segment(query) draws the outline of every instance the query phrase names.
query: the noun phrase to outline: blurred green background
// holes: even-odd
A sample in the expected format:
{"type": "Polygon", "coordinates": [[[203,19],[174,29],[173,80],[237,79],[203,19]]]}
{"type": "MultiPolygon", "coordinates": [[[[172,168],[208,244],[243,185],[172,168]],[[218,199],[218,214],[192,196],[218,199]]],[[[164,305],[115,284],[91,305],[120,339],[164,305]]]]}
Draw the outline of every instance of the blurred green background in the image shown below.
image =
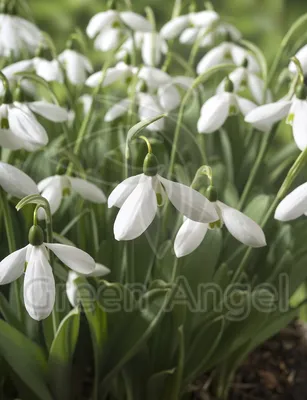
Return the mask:
{"type": "MultiPolygon", "coordinates": [[[[282,37],[290,25],[301,15],[307,12],[307,0],[213,0],[212,2],[216,10],[230,22],[234,22],[244,35],[246,39],[251,40],[259,45],[269,59],[273,56],[282,37]]],[[[29,4],[36,21],[41,28],[51,34],[60,51],[65,45],[65,39],[76,26],[80,26],[83,30],[93,14],[106,8],[107,0],[29,0],[29,4]]],[[[144,7],[148,5],[152,7],[156,15],[159,26],[163,25],[169,18],[171,14],[173,4],[173,0],[131,0],[132,4],[134,10],[143,13],[144,7]]],[[[186,12],[190,1],[183,0],[184,9],[186,12]]],[[[125,2],[121,0],[117,2],[119,7],[125,8],[125,2]]],[[[203,2],[198,1],[199,9],[202,8],[203,2]]]]}

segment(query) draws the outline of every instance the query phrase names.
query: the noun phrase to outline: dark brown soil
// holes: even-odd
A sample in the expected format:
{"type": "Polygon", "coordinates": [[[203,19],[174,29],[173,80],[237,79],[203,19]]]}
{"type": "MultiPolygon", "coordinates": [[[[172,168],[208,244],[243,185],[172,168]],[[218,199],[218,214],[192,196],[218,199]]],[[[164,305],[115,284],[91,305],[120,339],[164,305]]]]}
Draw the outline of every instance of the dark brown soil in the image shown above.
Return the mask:
{"type": "MultiPolygon", "coordinates": [[[[236,374],[229,396],[229,400],[307,400],[307,328],[296,322],[295,322],[252,352],[246,361],[239,369],[236,374]]],[[[203,378],[204,386],[195,393],[194,400],[212,400],[215,398],[210,395],[206,389],[207,378],[203,378]]]]}

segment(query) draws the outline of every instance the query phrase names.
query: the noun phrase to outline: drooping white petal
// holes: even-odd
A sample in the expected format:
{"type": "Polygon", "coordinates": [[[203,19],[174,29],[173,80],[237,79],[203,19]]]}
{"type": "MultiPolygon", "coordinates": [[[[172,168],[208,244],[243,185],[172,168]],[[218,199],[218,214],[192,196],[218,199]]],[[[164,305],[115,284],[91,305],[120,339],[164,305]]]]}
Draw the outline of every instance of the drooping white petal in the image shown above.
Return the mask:
{"type": "Polygon", "coordinates": [[[11,130],[7,129],[0,129],[0,146],[11,150],[15,150],[19,149],[24,148],[25,144],[23,140],[19,137],[14,134],[11,130]]]}
{"type": "Polygon", "coordinates": [[[293,110],[294,116],[292,125],[293,135],[295,141],[299,149],[303,151],[307,146],[307,101],[303,100],[295,99],[293,110]]]}
{"type": "Polygon", "coordinates": [[[111,272],[110,269],[103,265],[99,263],[97,263],[96,262],[94,271],[90,274],[90,276],[95,277],[101,277],[106,275],[110,273],[111,272]]]}
{"type": "Polygon", "coordinates": [[[247,68],[248,70],[256,73],[260,71],[260,69],[258,63],[253,55],[248,52],[248,51],[241,47],[232,43],[230,45],[230,50],[233,61],[237,66],[241,66],[245,59],[249,60],[248,61],[248,65],[247,68]]]}
{"type": "Polygon", "coordinates": [[[67,77],[72,84],[77,85],[82,84],[86,81],[87,73],[92,72],[92,67],[90,61],[85,57],[81,54],[74,50],[66,49],[58,56],[59,60],[64,66],[66,70],[67,77]]]}
{"type": "Polygon", "coordinates": [[[48,248],[67,266],[78,273],[86,275],[92,273],[95,269],[95,262],[93,258],[89,254],[82,250],[72,246],[60,244],[50,243],[44,243],[47,248],[48,248]]]}
{"type": "Polygon", "coordinates": [[[110,208],[114,206],[115,206],[120,208],[126,200],[128,197],[136,187],[140,180],[143,175],[144,174],[138,174],[140,175],[132,176],[126,179],[118,185],[115,188],[111,193],[108,198],[108,207],[110,208]]]}
{"type": "MultiPolygon", "coordinates": [[[[295,56],[299,61],[303,70],[303,74],[307,74],[307,45],[304,45],[296,54],[295,56]]],[[[297,68],[294,62],[292,60],[289,65],[289,68],[290,72],[295,73],[297,72],[297,68]]]]}
{"type": "Polygon", "coordinates": [[[148,86],[149,88],[156,89],[161,86],[166,84],[171,83],[172,79],[171,76],[161,69],[148,66],[145,66],[140,69],[138,76],[139,78],[144,80],[148,86]]]}
{"type": "MultiPolygon", "coordinates": [[[[41,195],[48,200],[50,206],[51,214],[53,215],[59,208],[61,204],[62,198],[62,188],[61,177],[57,175],[52,178],[49,184],[46,184],[46,187],[42,190],[41,195]]],[[[39,219],[43,219],[45,218],[45,214],[44,210],[40,208],[37,215],[39,219]]]]}
{"type": "MultiPolygon", "coordinates": [[[[241,67],[237,68],[229,74],[229,78],[233,84],[235,93],[239,91],[241,88],[242,82],[246,79],[247,75],[247,72],[245,68],[241,67]]],[[[226,78],[222,80],[217,89],[217,93],[220,93],[224,91],[225,81],[226,83],[226,78]]]]}
{"type": "Polygon", "coordinates": [[[191,253],[200,245],[204,238],[208,229],[208,224],[194,221],[187,218],[183,223],[178,232],[175,239],[174,246],[174,250],[177,258],[182,257],[191,253]]]}
{"type": "MultiPolygon", "coordinates": [[[[141,120],[145,120],[154,118],[154,117],[162,114],[164,110],[161,108],[156,97],[151,95],[147,93],[140,93],[139,96],[139,101],[140,105],[139,110],[139,116],[141,120]]],[[[164,129],[164,118],[162,118],[147,126],[147,129],[153,131],[159,131],[164,129]]]]}
{"type": "Polygon", "coordinates": [[[27,248],[27,246],[23,248],[12,253],[3,259],[0,263],[0,285],[11,283],[17,279],[23,274],[25,267],[27,248]]]}
{"type": "Polygon", "coordinates": [[[183,30],[189,26],[189,16],[187,15],[183,15],[172,19],[165,24],[162,28],[160,32],[162,36],[163,37],[168,40],[171,40],[177,37],[183,30]]]}
{"type": "Polygon", "coordinates": [[[100,31],[106,27],[110,26],[115,22],[118,17],[118,15],[116,11],[112,10],[108,10],[108,11],[98,13],[92,17],[86,29],[86,33],[90,38],[94,38],[100,31]]]}
{"type": "Polygon", "coordinates": [[[248,114],[250,112],[257,107],[257,105],[251,101],[242,97],[238,96],[236,96],[237,103],[239,107],[240,111],[243,115],[244,116],[248,114]]]}
{"type": "Polygon", "coordinates": [[[190,77],[182,76],[176,76],[172,79],[172,83],[175,84],[184,89],[187,90],[193,85],[194,79],[190,77]]]}
{"type": "Polygon", "coordinates": [[[205,11],[190,13],[189,16],[190,21],[194,26],[203,27],[207,27],[211,26],[214,22],[218,21],[220,17],[219,16],[215,11],[211,10],[203,10],[205,11]]]}
{"type": "Polygon", "coordinates": [[[189,27],[185,29],[184,29],[179,38],[180,43],[188,45],[192,45],[195,41],[197,39],[199,32],[199,28],[189,27]]]}
{"type": "Polygon", "coordinates": [[[10,128],[14,133],[16,135],[26,142],[27,142],[41,146],[45,146],[48,142],[48,136],[43,126],[38,122],[33,114],[31,116],[30,109],[28,113],[19,103],[14,103],[14,105],[8,108],[8,119],[10,128]]]}
{"type": "Polygon", "coordinates": [[[110,108],[105,115],[104,120],[106,122],[110,122],[120,117],[125,114],[128,110],[131,103],[131,100],[127,98],[120,101],[110,108]]]}
{"type": "Polygon", "coordinates": [[[209,51],[200,61],[197,66],[197,73],[200,74],[204,73],[206,71],[210,68],[221,63],[224,59],[225,53],[228,51],[229,45],[228,43],[224,43],[220,45],[209,51]]]}
{"type": "Polygon", "coordinates": [[[145,64],[149,65],[150,66],[155,66],[159,64],[162,58],[162,53],[165,53],[165,43],[158,33],[154,32],[146,32],[144,34],[142,48],[142,58],[145,64]]]}
{"type": "Polygon", "coordinates": [[[73,307],[76,307],[77,306],[79,302],[78,295],[78,288],[75,282],[75,280],[79,278],[81,276],[80,275],[73,271],[69,271],[68,273],[68,277],[66,283],[66,291],[67,297],[70,303],[73,307]]]}
{"type": "Polygon", "coordinates": [[[2,69],[2,73],[6,76],[7,79],[11,80],[18,79],[16,75],[15,74],[17,73],[26,71],[32,68],[33,66],[33,60],[31,59],[27,59],[29,60],[25,60],[19,61],[9,65],[2,69]]]}
{"type": "Polygon", "coordinates": [[[66,109],[54,104],[46,102],[47,101],[37,101],[33,102],[29,102],[28,105],[31,110],[36,113],[51,121],[56,122],[63,122],[68,120],[68,112],[66,109]]]}
{"type": "Polygon", "coordinates": [[[33,64],[37,75],[41,77],[47,81],[48,82],[56,81],[62,83],[63,83],[64,78],[63,77],[63,73],[62,71],[58,60],[51,60],[51,61],[43,59],[44,58],[35,57],[33,60],[33,64]]]}
{"type": "Polygon", "coordinates": [[[8,193],[16,197],[21,198],[33,194],[39,194],[37,186],[33,180],[26,174],[17,168],[9,164],[0,161],[0,186],[8,193]]]}
{"type": "Polygon", "coordinates": [[[275,212],[275,219],[282,221],[288,221],[293,220],[303,215],[307,210],[307,183],[304,183],[296,188],[281,201],[277,208],[275,212]]]}
{"type": "Polygon", "coordinates": [[[132,240],[138,237],[146,230],[153,220],[156,214],[157,208],[157,202],[155,193],[152,187],[152,177],[148,177],[143,174],[138,184],[123,204],[119,211],[114,224],[114,234],[116,240],[132,240]]]}
{"type": "Polygon", "coordinates": [[[221,211],[222,217],[226,227],[233,236],[242,243],[255,248],[262,247],[266,245],[266,241],[264,233],[260,226],[254,221],[245,215],[241,212],[217,200],[217,205],[221,211]]]}
{"type": "Polygon", "coordinates": [[[55,181],[57,180],[57,176],[52,176],[45,178],[38,183],[37,185],[39,192],[41,192],[55,180],[55,181]]]}
{"type": "Polygon", "coordinates": [[[34,246],[32,250],[30,258],[26,270],[24,282],[24,301],[27,311],[32,318],[38,321],[48,317],[52,311],[55,301],[55,283],[51,267],[41,246],[34,246]]]}
{"type": "Polygon", "coordinates": [[[116,28],[110,28],[112,27],[104,29],[104,30],[99,34],[95,40],[94,45],[94,47],[98,50],[105,52],[115,49],[118,46],[120,37],[120,30],[116,28]]]}
{"type": "Polygon", "coordinates": [[[174,84],[168,84],[164,86],[163,86],[158,89],[158,95],[160,104],[165,111],[171,111],[177,108],[180,104],[181,99],[180,94],[174,84]]]}
{"type": "Polygon", "coordinates": [[[85,199],[91,201],[95,203],[104,203],[106,202],[106,198],[102,190],[99,188],[94,184],[83,179],[73,177],[69,177],[69,179],[71,183],[72,189],[82,196],[85,199]]]}
{"type": "Polygon", "coordinates": [[[264,96],[264,83],[262,79],[261,79],[256,75],[252,73],[247,74],[247,79],[248,87],[252,95],[258,104],[262,104],[266,99],[267,96],[264,96]]]}
{"type": "Polygon", "coordinates": [[[291,101],[279,101],[279,102],[263,105],[256,108],[246,115],[245,120],[246,122],[250,123],[258,129],[266,132],[270,130],[273,124],[279,121],[285,117],[288,113],[292,104],[291,101]]]}
{"type": "Polygon", "coordinates": [[[224,92],[214,96],[205,102],[201,110],[201,115],[198,121],[197,127],[199,133],[211,133],[219,129],[225,122],[229,114],[231,102],[231,94],[224,92]]]}
{"type": "Polygon", "coordinates": [[[120,13],[120,17],[126,26],[135,31],[144,32],[148,32],[152,31],[152,26],[150,22],[145,18],[141,15],[131,11],[125,11],[120,13]]]}
{"type": "Polygon", "coordinates": [[[159,180],[160,180],[164,187],[166,191],[168,197],[176,209],[180,212],[185,216],[194,221],[203,222],[211,222],[215,221],[219,219],[218,215],[214,206],[209,200],[198,192],[191,188],[185,185],[168,180],[158,175],[157,176],[159,180]]]}

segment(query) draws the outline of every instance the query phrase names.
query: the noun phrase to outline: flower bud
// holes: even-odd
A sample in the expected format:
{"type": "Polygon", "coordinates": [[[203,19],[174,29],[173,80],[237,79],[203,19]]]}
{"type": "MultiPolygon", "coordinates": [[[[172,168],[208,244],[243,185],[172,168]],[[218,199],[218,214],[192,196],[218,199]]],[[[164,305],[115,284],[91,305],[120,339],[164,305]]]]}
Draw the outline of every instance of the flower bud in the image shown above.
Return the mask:
{"type": "Polygon", "coordinates": [[[157,174],[158,170],[158,161],[155,155],[151,153],[148,153],[145,158],[144,160],[143,167],[143,173],[148,176],[154,176],[157,174]]]}
{"type": "Polygon", "coordinates": [[[29,242],[29,243],[34,246],[39,246],[43,244],[44,239],[44,235],[43,231],[41,227],[37,225],[34,225],[30,228],[28,236],[29,242]]]}

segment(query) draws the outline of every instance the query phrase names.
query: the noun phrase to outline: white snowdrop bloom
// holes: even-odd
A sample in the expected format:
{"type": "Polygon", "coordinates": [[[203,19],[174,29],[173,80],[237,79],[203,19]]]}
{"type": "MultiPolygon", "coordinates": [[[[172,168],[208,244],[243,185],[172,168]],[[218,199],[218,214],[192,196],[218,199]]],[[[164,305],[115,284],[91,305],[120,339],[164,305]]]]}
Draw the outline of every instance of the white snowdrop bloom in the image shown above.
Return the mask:
{"type": "MultiPolygon", "coordinates": [[[[113,67],[107,68],[105,76],[102,87],[106,87],[116,82],[124,80],[131,77],[138,72],[138,68],[128,65],[122,61],[118,63],[113,67]]],[[[98,71],[87,78],[86,85],[90,87],[96,87],[100,83],[102,76],[102,71],[98,71]]]]}
{"type": "Polygon", "coordinates": [[[123,35],[127,35],[130,30],[144,32],[152,31],[152,25],[148,20],[139,14],[129,11],[120,12],[113,10],[108,10],[108,11],[97,13],[90,21],[86,30],[88,36],[95,39],[94,45],[96,49],[103,51],[109,51],[116,48],[118,46],[123,35]]]}
{"type": "Polygon", "coordinates": [[[270,131],[273,125],[287,116],[286,122],[292,126],[292,131],[295,142],[299,149],[303,151],[307,145],[307,110],[306,91],[304,87],[300,86],[291,100],[282,100],[264,105],[258,107],[246,115],[245,120],[246,122],[250,123],[258,129],[265,132],[270,131]]]}
{"type": "Polygon", "coordinates": [[[158,206],[158,199],[163,199],[167,196],[176,209],[184,215],[193,220],[205,222],[212,222],[219,218],[214,207],[203,195],[191,188],[182,184],[173,182],[162,177],[157,172],[158,163],[154,155],[150,153],[146,157],[144,163],[144,173],[134,176],[128,178],[121,183],[113,190],[108,199],[108,206],[111,207],[115,206],[120,208],[114,224],[114,234],[116,240],[133,240],[142,234],[149,226],[152,222],[157,212],[158,206]]]}
{"type": "MultiPolygon", "coordinates": [[[[250,72],[246,67],[242,66],[237,68],[229,74],[229,79],[233,82],[234,88],[234,92],[238,93],[247,87],[252,96],[255,101],[259,104],[263,104],[264,100],[271,103],[272,99],[271,91],[267,90],[266,99],[263,98],[264,90],[264,81],[258,76],[252,72],[250,72]]],[[[220,84],[217,89],[217,93],[223,92],[226,77],[220,84]]]]}
{"type": "Polygon", "coordinates": [[[65,68],[67,77],[70,82],[75,85],[79,85],[83,84],[86,80],[89,73],[92,73],[93,69],[91,63],[88,58],[83,55],[75,50],[71,49],[66,49],[60,54],[58,58],[65,68]]]}
{"type": "MultiPolygon", "coordinates": [[[[76,273],[75,271],[69,271],[68,276],[66,283],[66,293],[69,301],[73,307],[75,307],[79,304],[78,293],[78,287],[75,282],[80,276],[84,276],[84,275],[76,273]]],[[[102,277],[110,273],[110,270],[102,264],[97,263],[96,262],[94,271],[89,274],[85,276],[92,277],[102,277]]]]}
{"type": "Polygon", "coordinates": [[[304,183],[295,189],[282,200],[276,209],[275,214],[275,219],[282,221],[289,221],[298,218],[303,215],[307,215],[307,183],[304,183]]]}
{"type": "MultiPolygon", "coordinates": [[[[14,150],[23,148],[29,151],[35,151],[48,143],[48,136],[44,128],[37,120],[34,115],[26,104],[22,104],[18,102],[15,102],[11,104],[2,104],[0,107],[0,146],[14,150]]],[[[37,104],[41,102],[33,102],[37,104]]]]}
{"type": "Polygon", "coordinates": [[[219,15],[215,11],[211,10],[207,10],[199,12],[194,12],[184,15],[179,16],[169,21],[162,27],[161,32],[162,37],[168,40],[174,39],[188,29],[192,29],[197,32],[200,28],[207,29],[207,30],[219,21],[219,15]]]}
{"type": "MultiPolygon", "coordinates": [[[[297,58],[301,65],[304,75],[306,75],[307,73],[307,45],[304,45],[295,55],[296,59],[297,58]]],[[[293,74],[297,73],[297,68],[294,62],[292,60],[289,64],[289,68],[290,72],[295,73],[293,74]]]]}
{"type": "Polygon", "coordinates": [[[42,40],[42,34],[40,30],[33,24],[25,19],[15,15],[0,14],[0,55],[5,57],[9,57],[12,55],[16,57],[20,56],[25,50],[33,54],[42,40]]]}
{"type": "Polygon", "coordinates": [[[142,49],[141,48],[143,62],[147,65],[155,67],[155,66],[161,64],[162,56],[168,52],[168,46],[165,40],[161,36],[158,32],[147,32],[143,34],[142,49]]]}
{"type": "Polygon", "coordinates": [[[256,104],[240,96],[233,92],[233,85],[231,80],[227,79],[224,92],[216,94],[204,103],[201,109],[201,114],[197,124],[198,133],[205,133],[207,134],[212,133],[221,128],[229,116],[236,114],[239,112],[245,116],[253,109],[257,107],[256,104]]]}
{"type": "Polygon", "coordinates": [[[186,217],[176,236],[174,244],[174,250],[177,257],[182,257],[191,253],[200,245],[209,229],[220,229],[224,224],[230,233],[239,241],[248,246],[254,247],[256,248],[266,246],[266,239],[263,231],[259,225],[241,212],[227,205],[220,201],[217,200],[212,202],[219,216],[219,220],[213,223],[209,223],[196,222],[186,217]]]}
{"type": "Polygon", "coordinates": [[[27,311],[32,318],[36,320],[41,320],[49,316],[54,306],[55,298],[55,283],[52,269],[49,263],[47,249],[51,250],[61,262],[78,273],[83,274],[88,274],[93,272],[95,268],[95,262],[91,256],[82,250],[75,247],[61,244],[47,243],[43,243],[43,230],[38,226],[34,226],[30,229],[29,236],[29,244],[23,248],[12,253],[0,262],[0,284],[2,285],[10,283],[19,278],[25,271],[23,295],[24,295],[24,303],[27,311]]]}
{"type": "MultiPolygon", "coordinates": [[[[50,207],[52,215],[58,210],[62,202],[63,196],[69,195],[73,190],[80,195],[84,199],[96,203],[106,203],[106,198],[102,190],[92,183],[83,179],[69,176],[65,175],[55,175],[44,179],[38,183],[38,189],[42,196],[48,200],[50,207]]],[[[45,218],[45,214],[43,210],[39,208],[38,217],[41,219],[45,218]]]]}
{"type": "Polygon", "coordinates": [[[25,173],[14,166],[0,161],[0,187],[2,187],[4,191],[13,196],[18,198],[22,198],[28,196],[28,195],[39,194],[38,188],[34,181],[25,173]]]}
{"type": "Polygon", "coordinates": [[[249,60],[248,61],[248,69],[252,72],[259,73],[259,66],[254,56],[242,47],[231,42],[224,42],[219,45],[206,53],[204,57],[200,61],[197,66],[197,73],[201,74],[205,72],[212,67],[222,63],[233,63],[238,66],[242,65],[245,59],[249,60]]]}
{"type": "Polygon", "coordinates": [[[56,81],[62,83],[63,83],[64,79],[62,70],[59,61],[55,59],[51,60],[49,60],[39,57],[35,57],[32,62],[33,62],[33,66],[35,71],[37,75],[44,79],[48,82],[56,81]]]}
{"type": "MultiPolygon", "coordinates": [[[[31,70],[33,66],[33,60],[22,60],[4,67],[1,71],[5,76],[9,82],[10,86],[16,84],[16,83],[20,78],[21,77],[15,74],[26,71],[31,70]]],[[[4,88],[3,83],[4,82],[0,81],[0,95],[4,95],[4,88]]]]}

